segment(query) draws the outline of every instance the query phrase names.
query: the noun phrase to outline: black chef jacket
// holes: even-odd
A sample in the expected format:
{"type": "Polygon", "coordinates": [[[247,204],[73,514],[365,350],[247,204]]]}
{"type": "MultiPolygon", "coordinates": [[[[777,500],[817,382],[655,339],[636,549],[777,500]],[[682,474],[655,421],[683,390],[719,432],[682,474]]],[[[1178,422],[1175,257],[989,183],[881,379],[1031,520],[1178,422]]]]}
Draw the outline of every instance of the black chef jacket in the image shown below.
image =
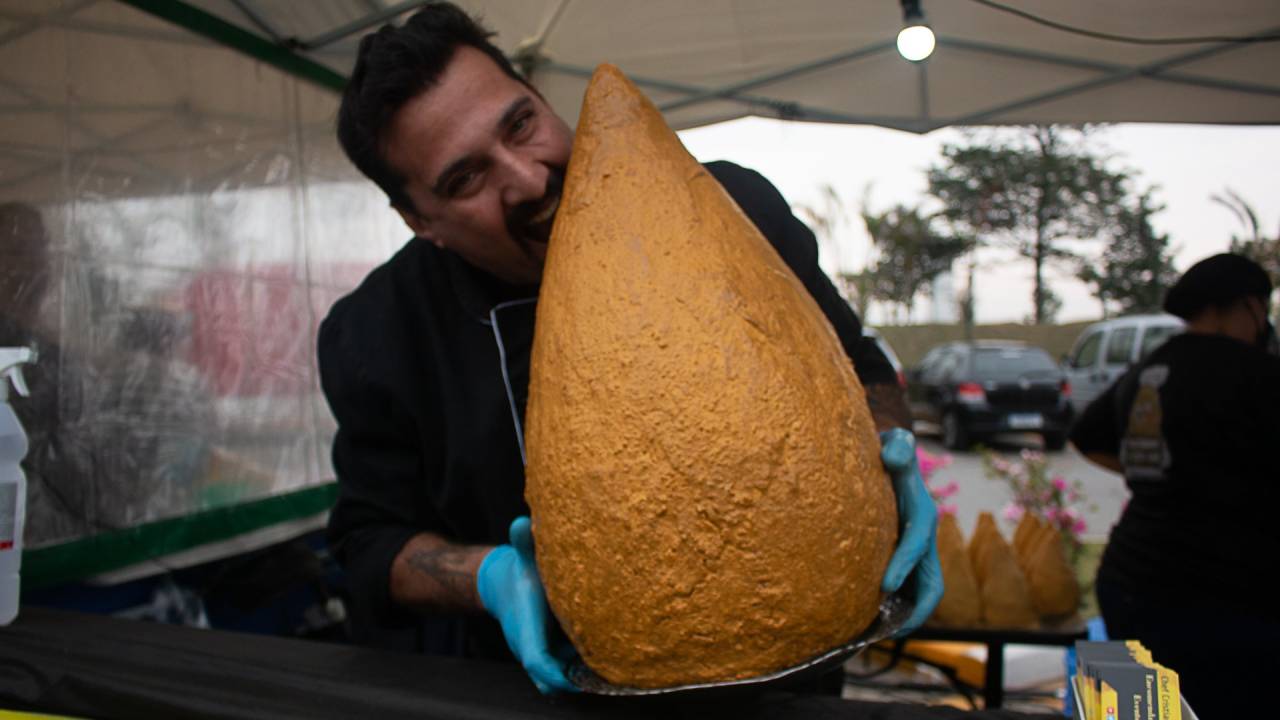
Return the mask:
{"type": "Polygon", "coordinates": [[[1166,606],[1221,611],[1234,607],[1260,617],[1280,618],[1273,595],[1259,590],[1280,552],[1280,527],[1273,518],[1279,494],[1273,454],[1280,440],[1280,359],[1227,336],[1186,333],[1170,339],[1093,401],[1072,430],[1071,440],[1083,453],[1098,452],[1120,457],[1132,496],[1111,533],[1097,577],[1145,600],[1166,606]]]}
{"type": "MultiPolygon", "coordinates": [[[[535,301],[423,239],[414,239],[332,308],[319,330],[319,363],[322,386],[338,425],[332,457],[341,490],[327,527],[330,544],[346,572],[353,633],[358,641],[383,647],[495,656],[507,652],[496,622],[482,615],[443,623],[395,606],[388,595],[392,560],[413,535],[427,530],[462,544],[504,544],[511,520],[529,511],[523,497],[524,477],[517,427],[526,398],[535,301]]],[[[706,165],[790,266],[831,321],[863,384],[896,383],[895,372],[873,341],[863,338],[860,321],[819,267],[817,245],[812,232],[792,214],[782,195],[760,174],[724,161],[706,165]]]]}

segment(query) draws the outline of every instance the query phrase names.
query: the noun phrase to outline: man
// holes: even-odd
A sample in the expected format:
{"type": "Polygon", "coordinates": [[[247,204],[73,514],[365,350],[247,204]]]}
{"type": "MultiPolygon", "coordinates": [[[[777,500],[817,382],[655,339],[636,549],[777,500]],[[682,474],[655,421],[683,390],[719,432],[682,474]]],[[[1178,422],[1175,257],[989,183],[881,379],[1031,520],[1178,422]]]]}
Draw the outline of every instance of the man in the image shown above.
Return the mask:
{"type": "Polygon", "coordinates": [[[1279,495],[1271,453],[1280,440],[1280,358],[1268,351],[1274,333],[1266,312],[1273,285],[1261,267],[1240,255],[1220,254],[1194,264],[1167,294],[1164,310],[1187,320],[1186,332],[1167,341],[1090,404],[1073,430],[1071,441],[1092,461],[1123,474],[1132,495],[1110,538],[1098,571],[1096,593],[1109,635],[1115,639],[1141,639],[1157,660],[1179,672],[1182,692],[1201,717],[1248,717],[1258,706],[1258,693],[1274,663],[1270,648],[1280,641],[1280,605],[1257,584],[1276,571],[1280,537],[1273,515],[1279,495]]]}
{"type": "MultiPolygon", "coordinates": [[[[418,650],[450,643],[475,656],[502,653],[502,635],[542,691],[571,690],[560,661],[547,650],[545,602],[534,566],[528,530],[523,492],[523,468],[515,430],[525,402],[535,297],[572,141],[570,130],[464,12],[442,2],[419,10],[402,28],[385,27],[364,39],[339,115],[338,137],[354,163],[382,188],[416,237],[333,309],[320,330],[321,381],[339,426],[332,452],[341,490],[330,521],[330,539],[349,576],[354,628],[362,641],[418,650]],[[423,613],[471,615],[449,626],[423,622],[423,613]],[[483,608],[500,621],[500,627],[478,613],[483,608]]],[[[835,326],[866,387],[879,426],[906,427],[909,416],[891,367],[872,342],[862,339],[859,321],[818,268],[816,242],[774,188],[758,175],[724,162],[707,166],[793,268],[835,326]]],[[[892,592],[913,573],[921,623],[942,593],[933,537],[936,513],[917,474],[910,435],[899,429],[887,445],[906,532],[884,584],[892,592]]]]}

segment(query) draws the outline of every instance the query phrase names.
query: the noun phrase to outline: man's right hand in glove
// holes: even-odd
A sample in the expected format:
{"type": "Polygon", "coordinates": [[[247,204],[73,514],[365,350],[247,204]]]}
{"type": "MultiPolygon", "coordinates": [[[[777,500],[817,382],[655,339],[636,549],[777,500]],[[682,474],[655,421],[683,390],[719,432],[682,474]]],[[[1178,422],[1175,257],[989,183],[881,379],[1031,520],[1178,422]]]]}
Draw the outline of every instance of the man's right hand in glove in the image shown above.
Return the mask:
{"type": "Polygon", "coordinates": [[[486,555],[477,572],[477,589],[484,608],[499,621],[510,649],[523,666],[539,691],[546,695],[561,692],[577,692],[577,688],[566,679],[564,657],[573,651],[567,642],[553,655],[548,643],[548,628],[552,621],[534,558],[530,518],[521,516],[513,522],[509,532],[510,544],[498,546],[486,555]]]}

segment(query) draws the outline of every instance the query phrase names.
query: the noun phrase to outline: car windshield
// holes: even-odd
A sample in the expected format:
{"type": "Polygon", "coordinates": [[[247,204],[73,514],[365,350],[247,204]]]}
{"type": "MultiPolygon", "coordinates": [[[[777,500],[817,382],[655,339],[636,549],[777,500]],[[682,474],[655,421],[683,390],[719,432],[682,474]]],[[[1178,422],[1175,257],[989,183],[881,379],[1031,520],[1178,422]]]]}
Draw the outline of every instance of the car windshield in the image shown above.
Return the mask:
{"type": "Polygon", "coordinates": [[[1026,378],[1031,379],[1057,374],[1058,369],[1048,353],[1038,348],[980,348],[975,351],[973,364],[975,377],[980,380],[1001,380],[1026,378]]]}

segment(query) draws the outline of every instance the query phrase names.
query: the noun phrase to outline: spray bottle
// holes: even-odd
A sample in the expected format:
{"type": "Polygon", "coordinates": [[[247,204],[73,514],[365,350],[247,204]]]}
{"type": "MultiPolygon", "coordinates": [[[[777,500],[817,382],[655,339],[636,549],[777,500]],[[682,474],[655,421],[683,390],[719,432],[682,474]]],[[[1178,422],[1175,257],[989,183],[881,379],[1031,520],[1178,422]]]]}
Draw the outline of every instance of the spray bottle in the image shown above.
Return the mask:
{"type": "Polygon", "coordinates": [[[0,348],[0,626],[9,624],[17,615],[20,592],[20,569],[26,505],[26,480],[20,465],[28,449],[27,437],[8,400],[8,391],[10,382],[20,395],[27,396],[29,392],[20,370],[21,365],[35,362],[36,354],[31,348],[0,348]]]}

